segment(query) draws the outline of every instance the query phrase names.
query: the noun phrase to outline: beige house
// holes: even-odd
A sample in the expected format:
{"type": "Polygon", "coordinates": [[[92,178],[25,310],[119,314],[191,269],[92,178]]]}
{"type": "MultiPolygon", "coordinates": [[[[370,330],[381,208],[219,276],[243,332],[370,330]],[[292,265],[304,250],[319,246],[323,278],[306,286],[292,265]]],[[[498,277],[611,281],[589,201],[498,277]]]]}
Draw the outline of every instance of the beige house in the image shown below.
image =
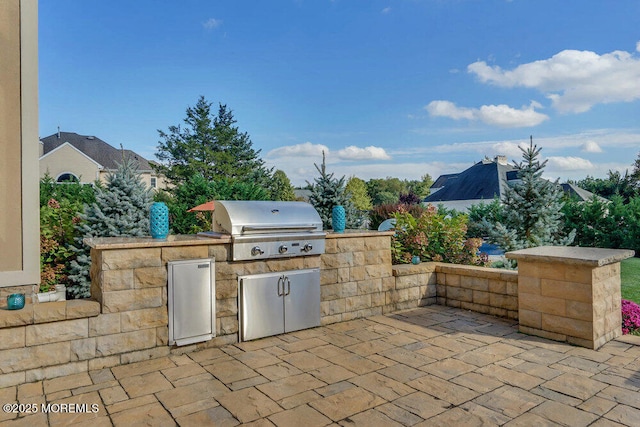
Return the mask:
{"type": "Polygon", "coordinates": [[[166,188],[166,181],[162,175],[158,175],[152,168],[150,161],[130,150],[118,149],[94,136],[80,135],[76,133],[59,131],[40,140],[40,156],[39,160],[40,178],[47,174],[58,182],[72,180],[84,183],[91,183],[97,180],[106,183],[107,176],[115,171],[124,158],[131,158],[138,162],[142,179],[148,187],[156,189],[166,188]]]}

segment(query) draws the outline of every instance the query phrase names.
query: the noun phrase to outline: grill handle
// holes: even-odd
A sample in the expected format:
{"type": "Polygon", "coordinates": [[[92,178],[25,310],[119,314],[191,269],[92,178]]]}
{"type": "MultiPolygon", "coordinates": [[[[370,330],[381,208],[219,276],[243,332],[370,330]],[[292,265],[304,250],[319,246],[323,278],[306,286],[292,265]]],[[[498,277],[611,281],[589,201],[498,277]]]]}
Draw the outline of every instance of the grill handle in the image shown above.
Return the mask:
{"type": "Polygon", "coordinates": [[[318,228],[313,225],[290,225],[286,226],[276,225],[271,226],[267,225],[249,226],[244,225],[242,228],[243,232],[248,231],[265,231],[294,230],[298,231],[303,230],[315,230],[318,228]]]}

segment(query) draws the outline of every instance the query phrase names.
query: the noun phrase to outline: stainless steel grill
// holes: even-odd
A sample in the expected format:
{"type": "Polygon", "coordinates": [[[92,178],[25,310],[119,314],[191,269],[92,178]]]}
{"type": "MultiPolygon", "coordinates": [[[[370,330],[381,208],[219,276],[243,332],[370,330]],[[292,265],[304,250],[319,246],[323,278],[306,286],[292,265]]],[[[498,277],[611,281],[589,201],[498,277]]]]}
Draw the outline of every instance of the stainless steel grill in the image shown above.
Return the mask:
{"type": "Polygon", "coordinates": [[[326,233],[322,231],[322,222],[319,215],[313,206],[307,203],[301,202],[247,201],[216,201],[213,217],[213,231],[200,234],[207,236],[213,236],[223,234],[230,235],[232,239],[232,260],[237,261],[241,260],[264,259],[310,255],[318,255],[324,253],[326,233]]]}

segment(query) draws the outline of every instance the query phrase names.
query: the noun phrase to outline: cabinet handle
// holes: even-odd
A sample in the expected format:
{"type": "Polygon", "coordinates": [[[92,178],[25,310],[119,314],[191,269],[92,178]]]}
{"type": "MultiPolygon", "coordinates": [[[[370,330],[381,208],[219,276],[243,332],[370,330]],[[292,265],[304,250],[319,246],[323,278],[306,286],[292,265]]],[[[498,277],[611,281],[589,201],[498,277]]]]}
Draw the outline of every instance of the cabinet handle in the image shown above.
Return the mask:
{"type": "Polygon", "coordinates": [[[287,290],[285,294],[284,295],[286,296],[290,294],[290,281],[288,277],[284,277],[283,286],[283,292],[284,290],[284,284],[285,282],[287,286],[287,290]]]}
{"type": "Polygon", "coordinates": [[[284,276],[282,276],[278,278],[278,288],[277,292],[278,296],[283,296],[284,294],[284,276]],[[282,292],[281,289],[281,283],[282,285],[282,292]]]}

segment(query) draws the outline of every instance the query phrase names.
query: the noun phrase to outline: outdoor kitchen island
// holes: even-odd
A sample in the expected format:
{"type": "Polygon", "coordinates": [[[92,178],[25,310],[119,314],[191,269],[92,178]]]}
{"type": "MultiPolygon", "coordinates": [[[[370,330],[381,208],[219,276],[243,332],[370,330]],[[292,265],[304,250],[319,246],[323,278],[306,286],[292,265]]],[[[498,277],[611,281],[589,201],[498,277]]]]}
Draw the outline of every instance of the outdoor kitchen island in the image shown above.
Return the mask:
{"type": "MultiPolygon", "coordinates": [[[[327,231],[324,242],[325,249],[323,254],[253,260],[233,260],[231,235],[220,235],[214,238],[191,235],[171,235],[165,240],[146,238],[97,238],[87,240],[92,255],[92,299],[101,303],[101,313],[94,321],[96,331],[110,332],[119,337],[122,344],[118,350],[129,353],[127,360],[132,361],[158,357],[174,352],[182,352],[239,342],[240,327],[239,277],[282,272],[319,270],[320,292],[320,324],[324,325],[431,303],[435,303],[435,275],[434,271],[423,274],[426,282],[403,286],[400,290],[395,290],[395,279],[392,274],[390,243],[392,232],[365,231],[357,230],[338,234],[327,231]],[[215,337],[208,341],[177,347],[168,345],[168,324],[167,263],[174,261],[213,258],[215,262],[216,326],[215,337]]],[[[105,363],[111,363],[106,358],[116,354],[116,348],[100,350],[99,337],[97,356],[102,356],[105,363]]]]}

